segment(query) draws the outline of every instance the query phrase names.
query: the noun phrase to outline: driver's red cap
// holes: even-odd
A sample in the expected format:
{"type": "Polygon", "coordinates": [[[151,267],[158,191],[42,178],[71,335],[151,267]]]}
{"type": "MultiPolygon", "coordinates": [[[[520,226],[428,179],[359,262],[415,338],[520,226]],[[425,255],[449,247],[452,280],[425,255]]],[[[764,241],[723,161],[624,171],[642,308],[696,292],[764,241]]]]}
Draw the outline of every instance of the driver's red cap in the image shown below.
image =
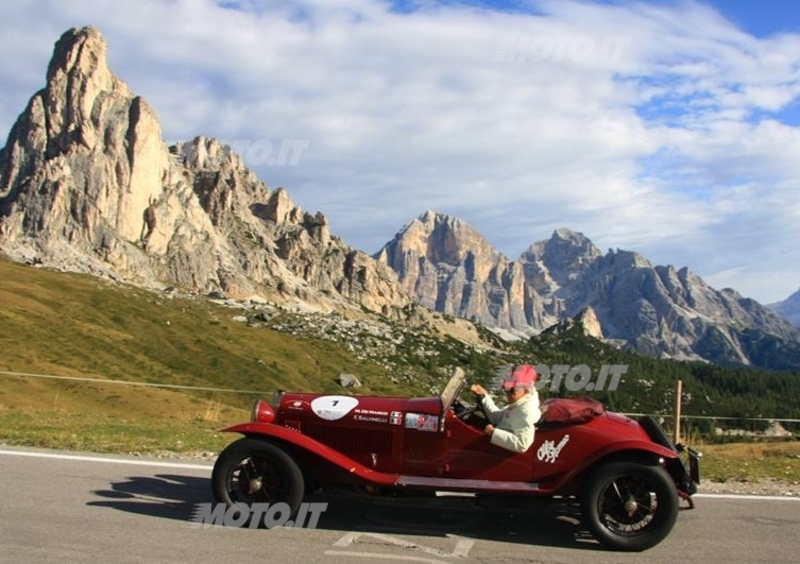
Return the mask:
{"type": "Polygon", "coordinates": [[[515,368],[510,376],[503,381],[502,386],[503,389],[511,389],[517,387],[525,387],[533,385],[537,381],[538,376],[533,366],[529,365],[520,365],[515,368]]]}

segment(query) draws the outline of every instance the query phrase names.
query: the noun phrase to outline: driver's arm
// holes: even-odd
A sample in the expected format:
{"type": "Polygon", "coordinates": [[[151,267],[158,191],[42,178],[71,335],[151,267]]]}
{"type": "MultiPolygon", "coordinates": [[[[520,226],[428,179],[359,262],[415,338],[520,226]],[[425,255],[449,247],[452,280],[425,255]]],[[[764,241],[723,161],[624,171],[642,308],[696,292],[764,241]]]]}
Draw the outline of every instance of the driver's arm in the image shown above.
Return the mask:
{"type": "Polygon", "coordinates": [[[496,426],[502,418],[502,410],[496,406],[491,396],[487,394],[484,395],[478,396],[477,395],[476,400],[482,408],[489,422],[496,426]]]}

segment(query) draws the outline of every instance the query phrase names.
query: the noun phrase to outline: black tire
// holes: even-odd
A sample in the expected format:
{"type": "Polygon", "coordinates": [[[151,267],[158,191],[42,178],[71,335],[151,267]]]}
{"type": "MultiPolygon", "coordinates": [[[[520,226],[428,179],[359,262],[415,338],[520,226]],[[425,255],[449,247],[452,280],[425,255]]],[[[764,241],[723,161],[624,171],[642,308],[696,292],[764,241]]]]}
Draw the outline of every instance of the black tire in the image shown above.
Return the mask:
{"type": "Polygon", "coordinates": [[[289,507],[290,513],[289,518],[293,520],[302,502],[305,488],[302,472],[292,457],[276,445],[258,439],[242,438],[226,447],[219,456],[212,471],[212,488],[216,502],[225,503],[228,508],[236,504],[244,504],[248,507],[255,503],[286,503],[289,507]]]}
{"type": "Polygon", "coordinates": [[[603,464],[588,476],[581,497],[581,509],[590,531],[601,544],[612,549],[626,551],[641,551],[656,545],[666,537],[674,526],[679,510],[679,502],[675,485],[672,479],[663,467],[633,462],[615,462],[603,464]]]}

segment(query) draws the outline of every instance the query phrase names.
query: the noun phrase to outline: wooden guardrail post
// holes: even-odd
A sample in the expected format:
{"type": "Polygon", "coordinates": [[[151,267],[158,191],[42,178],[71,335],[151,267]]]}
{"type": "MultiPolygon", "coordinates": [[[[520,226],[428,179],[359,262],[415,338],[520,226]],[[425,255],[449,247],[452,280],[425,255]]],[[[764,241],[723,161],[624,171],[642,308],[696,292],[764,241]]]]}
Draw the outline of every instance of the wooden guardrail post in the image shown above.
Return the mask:
{"type": "Polygon", "coordinates": [[[680,441],[681,408],[682,400],[682,381],[678,379],[675,386],[675,398],[674,421],[674,435],[673,440],[674,444],[678,444],[680,441]]]}

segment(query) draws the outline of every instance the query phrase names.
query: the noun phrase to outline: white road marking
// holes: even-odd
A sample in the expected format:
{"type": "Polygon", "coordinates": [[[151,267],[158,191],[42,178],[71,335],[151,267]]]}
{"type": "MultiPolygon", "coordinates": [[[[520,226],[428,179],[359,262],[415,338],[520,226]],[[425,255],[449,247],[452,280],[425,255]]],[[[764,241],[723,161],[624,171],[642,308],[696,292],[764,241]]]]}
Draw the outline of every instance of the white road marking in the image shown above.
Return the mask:
{"type": "MultiPolygon", "coordinates": [[[[406,549],[416,549],[433,556],[462,559],[467,557],[471,548],[475,544],[473,540],[468,539],[454,535],[445,535],[449,538],[456,539],[455,549],[451,552],[429,547],[385,534],[369,532],[349,532],[335,542],[332,546],[345,548],[357,543],[360,537],[369,537],[383,543],[400,547],[406,549]]],[[[381,558],[421,562],[432,564],[440,564],[448,562],[440,560],[416,556],[394,555],[383,553],[333,550],[327,550],[324,554],[352,557],[381,558]]]]}
{"type": "Polygon", "coordinates": [[[693,499],[700,498],[720,499],[743,500],[774,501],[800,501],[800,497],[796,496],[783,496],[767,495],[745,494],[721,494],[705,493],[703,494],[696,494],[692,496],[693,499]]]}
{"type": "Polygon", "coordinates": [[[170,468],[177,468],[207,470],[211,470],[214,466],[208,465],[142,460],[135,460],[111,458],[107,458],[96,456],[70,455],[65,454],[45,453],[8,450],[4,450],[0,449],[0,455],[23,456],[38,458],[42,458],[77,461],[110,463],[143,466],[150,466],[170,468]]]}
{"type": "Polygon", "coordinates": [[[365,552],[327,550],[323,554],[330,556],[341,556],[349,558],[362,557],[373,559],[383,559],[407,561],[422,562],[428,564],[452,564],[452,561],[448,561],[438,560],[420,557],[397,555],[392,555],[383,553],[365,552]]]}

